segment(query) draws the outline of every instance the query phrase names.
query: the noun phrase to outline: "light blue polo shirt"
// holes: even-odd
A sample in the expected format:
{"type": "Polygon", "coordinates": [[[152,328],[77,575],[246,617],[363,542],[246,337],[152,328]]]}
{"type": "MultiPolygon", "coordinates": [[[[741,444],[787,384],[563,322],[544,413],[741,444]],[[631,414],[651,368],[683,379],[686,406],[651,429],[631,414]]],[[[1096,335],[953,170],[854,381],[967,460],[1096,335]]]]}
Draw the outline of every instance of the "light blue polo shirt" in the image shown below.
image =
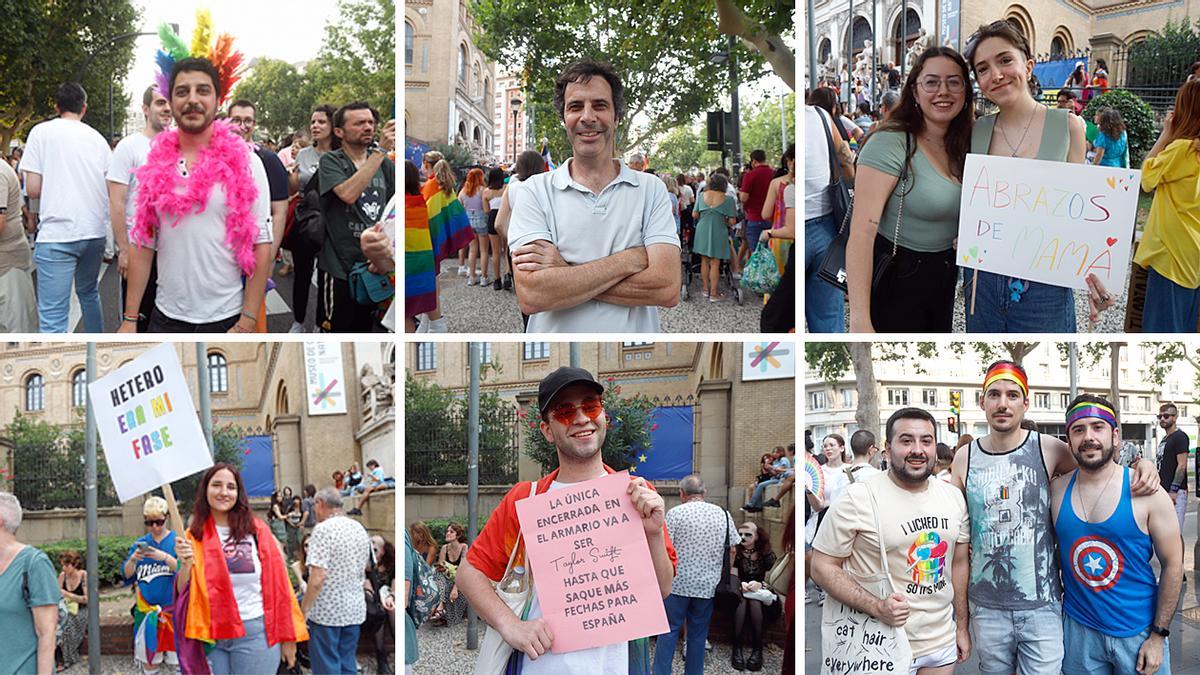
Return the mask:
{"type": "MultiPolygon", "coordinates": [[[[633,171],[621,161],[619,175],[598,194],[572,179],[570,172],[571,158],[554,171],[533,176],[521,183],[520,197],[513,203],[508,235],[510,250],[537,240],[548,241],[556,246],[564,260],[571,264],[584,264],[633,247],[668,244],[679,247],[680,243],[665,184],[655,175],[633,171]]],[[[627,307],[595,300],[590,300],[573,308],[536,313],[529,318],[527,333],[575,332],[580,333],[614,332],[625,333],[660,333],[658,306],[627,307]]]]}

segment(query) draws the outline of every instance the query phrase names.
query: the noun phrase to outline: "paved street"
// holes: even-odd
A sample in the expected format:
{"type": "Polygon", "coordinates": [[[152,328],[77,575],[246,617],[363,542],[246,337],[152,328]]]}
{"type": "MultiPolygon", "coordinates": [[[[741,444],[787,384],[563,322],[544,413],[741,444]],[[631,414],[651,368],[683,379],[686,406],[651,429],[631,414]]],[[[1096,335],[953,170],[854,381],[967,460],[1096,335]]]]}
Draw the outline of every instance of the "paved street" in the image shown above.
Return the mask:
{"type": "MultiPolygon", "coordinates": [[[[1173,675],[1200,675],[1200,597],[1200,590],[1196,584],[1200,571],[1200,543],[1197,536],[1197,498],[1193,495],[1184,526],[1185,552],[1184,568],[1186,576],[1178,609],[1170,627],[1171,635],[1171,662],[1173,675]]],[[[805,604],[805,641],[804,645],[805,673],[820,673],[821,664],[820,607],[815,604],[805,604]]],[[[977,656],[973,656],[967,663],[956,668],[957,675],[972,675],[979,673],[977,656]]]]}

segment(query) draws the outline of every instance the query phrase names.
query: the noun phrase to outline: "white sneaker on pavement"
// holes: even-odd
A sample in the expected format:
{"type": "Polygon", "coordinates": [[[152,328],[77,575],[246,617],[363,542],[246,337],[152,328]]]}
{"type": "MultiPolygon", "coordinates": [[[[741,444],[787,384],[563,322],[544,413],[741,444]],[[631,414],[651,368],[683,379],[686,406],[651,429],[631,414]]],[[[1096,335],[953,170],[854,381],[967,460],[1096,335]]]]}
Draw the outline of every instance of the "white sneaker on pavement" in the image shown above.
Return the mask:
{"type": "Polygon", "coordinates": [[[428,330],[425,332],[432,333],[448,333],[448,326],[446,318],[442,317],[428,322],[428,330]]]}
{"type": "Polygon", "coordinates": [[[459,266],[458,269],[458,275],[461,276],[468,276],[468,268],[465,266],[459,266]]]}
{"type": "Polygon", "coordinates": [[[306,333],[304,325],[298,322],[293,321],[293,322],[288,332],[291,333],[306,333]]]}

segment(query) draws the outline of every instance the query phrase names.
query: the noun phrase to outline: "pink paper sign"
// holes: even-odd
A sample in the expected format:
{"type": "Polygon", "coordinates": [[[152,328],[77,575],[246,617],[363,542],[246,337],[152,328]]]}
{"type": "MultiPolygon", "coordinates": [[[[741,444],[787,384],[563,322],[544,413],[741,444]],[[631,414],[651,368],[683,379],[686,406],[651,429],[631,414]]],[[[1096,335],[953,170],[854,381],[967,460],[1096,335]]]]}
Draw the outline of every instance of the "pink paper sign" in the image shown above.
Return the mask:
{"type": "Polygon", "coordinates": [[[659,587],[641,519],[628,494],[629,473],[618,472],[518,501],[516,507],[542,613],[553,636],[552,653],[565,653],[665,633],[669,628],[659,587]]]}

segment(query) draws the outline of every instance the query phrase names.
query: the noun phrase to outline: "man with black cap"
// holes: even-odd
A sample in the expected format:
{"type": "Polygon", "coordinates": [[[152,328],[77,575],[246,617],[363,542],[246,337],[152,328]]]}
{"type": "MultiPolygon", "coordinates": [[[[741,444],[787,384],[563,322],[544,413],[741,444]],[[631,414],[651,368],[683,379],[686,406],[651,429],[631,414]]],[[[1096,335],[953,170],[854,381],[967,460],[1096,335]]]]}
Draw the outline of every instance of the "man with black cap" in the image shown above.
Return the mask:
{"type": "MultiPolygon", "coordinates": [[[[514,546],[520,546],[521,535],[532,536],[532,532],[521,532],[515,509],[516,501],[531,496],[531,485],[523,482],[510,490],[493,512],[456,573],[457,586],[477,612],[516,651],[527,655],[522,671],[528,675],[540,673],[606,674],[628,672],[629,648],[625,642],[575,652],[550,653],[554,637],[543,619],[535,587],[526,620],[522,620],[497,596],[494,587],[504,574],[514,546]]],[[[614,472],[603,463],[601,452],[608,424],[602,401],[604,389],[587,370],[562,366],[545,377],[539,385],[538,406],[541,413],[540,429],[545,439],[556,447],[559,467],[534,485],[537,495],[614,472]]],[[[662,498],[643,478],[632,478],[627,491],[641,516],[662,598],[671,593],[676,557],[665,527],[665,506],[662,498]]],[[[513,565],[526,566],[523,549],[518,551],[513,565]]]]}

